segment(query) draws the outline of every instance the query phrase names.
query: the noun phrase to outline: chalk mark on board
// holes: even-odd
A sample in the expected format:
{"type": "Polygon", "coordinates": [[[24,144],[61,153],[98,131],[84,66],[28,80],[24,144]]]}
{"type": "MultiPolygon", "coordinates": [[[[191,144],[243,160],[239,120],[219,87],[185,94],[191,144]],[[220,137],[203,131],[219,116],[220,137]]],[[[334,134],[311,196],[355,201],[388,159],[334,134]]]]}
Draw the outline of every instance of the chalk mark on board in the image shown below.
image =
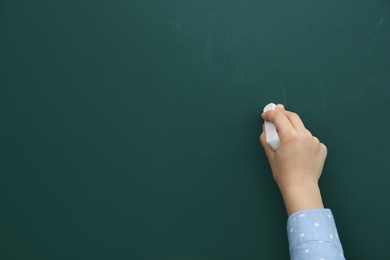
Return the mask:
{"type": "Polygon", "coordinates": [[[214,34],[213,33],[211,30],[209,30],[207,39],[204,47],[201,54],[196,58],[195,57],[194,62],[205,61],[209,62],[211,60],[213,49],[214,34]]]}
{"type": "Polygon", "coordinates": [[[183,26],[177,22],[168,20],[166,19],[164,19],[164,21],[173,26],[177,32],[184,33],[188,34],[189,32],[184,30],[183,28],[186,26],[183,26]]]}
{"type": "Polygon", "coordinates": [[[358,141],[354,140],[351,136],[347,134],[342,130],[338,127],[331,127],[331,128],[343,136],[348,141],[353,144],[362,151],[368,154],[374,158],[388,166],[390,166],[390,163],[385,159],[372,152],[368,149],[363,147],[358,141]]]}
{"type": "Polygon", "coordinates": [[[323,54],[324,50],[323,37],[323,27],[322,14],[321,16],[322,9],[318,1],[319,0],[316,0],[316,2],[319,14],[318,16],[318,20],[320,41],[320,58],[319,56],[320,61],[319,65],[320,75],[319,74],[320,78],[321,98],[321,103],[324,110],[326,110],[325,90],[324,89],[324,78],[323,59],[324,61],[323,54]]]}
{"type": "Polygon", "coordinates": [[[370,59],[373,48],[377,38],[377,36],[383,21],[383,17],[382,17],[376,28],[376,31],[372,42],[370,47],[367,59],[370,59]]]}

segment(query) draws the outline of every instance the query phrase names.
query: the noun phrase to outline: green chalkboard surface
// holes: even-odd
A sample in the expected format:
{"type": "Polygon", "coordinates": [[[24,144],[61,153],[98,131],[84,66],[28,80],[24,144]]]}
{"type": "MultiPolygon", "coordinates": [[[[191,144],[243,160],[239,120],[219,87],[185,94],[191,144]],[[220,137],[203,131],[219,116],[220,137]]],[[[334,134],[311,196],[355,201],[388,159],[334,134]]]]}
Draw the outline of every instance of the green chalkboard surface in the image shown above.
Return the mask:
{"type": "Polygon", "coordinates": [[[35,1],[2,1],[0,7],[0,259],[99,259],[170,260],[289,259],[285,226],[287,218],[282,201],[258,138],[261,131],[260,111],[268,102],[283,103],[289,109],[299,113],[309,130],[327,145],[329,153],[320,184],[325,205],[333,210],[347,259],[389,259],[390,205],[390,2],[386,0],[304,1],[224,0],[198,1],[191,0],[35,1]]]}

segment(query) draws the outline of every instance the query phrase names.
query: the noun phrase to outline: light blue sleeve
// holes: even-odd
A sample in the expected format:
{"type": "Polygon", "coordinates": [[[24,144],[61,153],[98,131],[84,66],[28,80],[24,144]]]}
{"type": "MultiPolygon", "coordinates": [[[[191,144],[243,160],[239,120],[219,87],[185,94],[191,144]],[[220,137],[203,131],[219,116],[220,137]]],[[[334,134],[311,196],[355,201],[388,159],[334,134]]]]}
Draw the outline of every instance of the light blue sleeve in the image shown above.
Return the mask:
{"type": "Polygon", "coordinates": [[[291,260],[304,260],[308,259],[313,260],[322,260],[345,259],[332,212],[328,209],[315,209],[313,210],[307,210],[296,212],[289,217],[287,224],[287,228],[290,254],[291,260]]]}

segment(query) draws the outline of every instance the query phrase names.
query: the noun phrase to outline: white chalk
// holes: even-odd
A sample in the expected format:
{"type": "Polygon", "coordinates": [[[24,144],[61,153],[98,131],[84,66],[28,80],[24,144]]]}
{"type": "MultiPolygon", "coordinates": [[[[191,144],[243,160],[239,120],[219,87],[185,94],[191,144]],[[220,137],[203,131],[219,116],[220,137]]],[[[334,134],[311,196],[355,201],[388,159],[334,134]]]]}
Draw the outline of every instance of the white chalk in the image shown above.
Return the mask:
{"type": "MultiPolygon", "coordinates": [[[[280,143],[280,139],[275,126],[274,124],[268,121],[264,121],[266,140],[266,141],[271,148],[275,151],[279,147],[280,143]]],[[[276,106],[274,103],[271,103],[264,107],[263,111],[265,112],[271,110],[275,110],[276,106]]]]}

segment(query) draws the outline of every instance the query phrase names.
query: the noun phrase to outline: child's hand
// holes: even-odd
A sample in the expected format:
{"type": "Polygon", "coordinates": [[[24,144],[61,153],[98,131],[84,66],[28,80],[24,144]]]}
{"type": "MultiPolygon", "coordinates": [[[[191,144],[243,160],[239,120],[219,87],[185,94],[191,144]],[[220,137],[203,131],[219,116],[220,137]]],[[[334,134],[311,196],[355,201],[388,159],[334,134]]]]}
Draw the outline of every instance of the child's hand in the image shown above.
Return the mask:
{"type": "Polygon", "coordinates": [[[272,170],[273,176],[283,196],[288,214],[289,215],[299,210],[315,208],[323,208],[322,201],[318,185],[318,181],[321,175],[327,152],[326,146],[323,144],[306,129],[298,115],[292,112],[286,111],[282,105],[278,105],[275,111],[268,111],[262,114],[263,119],[274,123],[280,138],[280,146],[275,152],[267,145],[264,130],[260,137],[260,141],[264,148],[272,170]]]}

